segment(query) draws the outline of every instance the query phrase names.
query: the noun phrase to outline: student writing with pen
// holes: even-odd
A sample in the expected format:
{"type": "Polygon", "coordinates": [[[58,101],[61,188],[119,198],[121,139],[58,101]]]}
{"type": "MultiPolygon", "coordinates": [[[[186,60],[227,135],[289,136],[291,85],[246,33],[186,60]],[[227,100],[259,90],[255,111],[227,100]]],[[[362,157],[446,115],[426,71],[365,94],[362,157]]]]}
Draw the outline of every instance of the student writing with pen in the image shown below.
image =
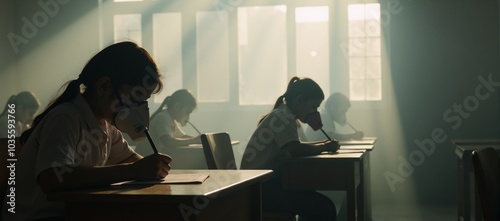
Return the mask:
{"type": "Polygon", "coordinates": [[[158,143],[159,148],[166,151],[166,148],[181,146],[187,146],[191,144],[200,144],[201,140],[199,135],[195,136],[185,133],[179,126],[186,126],[189,122],[190,115],[196,107],[197,105],[196,99],[190,91],[186,89],[181,89],[174,92],[171,96],[167,96],[157,110],[152,114],[150,126],[151,136],[154,141],[158,143]]]}
{"type": "Polygon", "coordinates": [[[315,191],[301,190],[284,190],[281,184],[280,158],[316,155],[326,151],[335,152],[340,148],[336,140],[326,140],[324,134],[321,142],[301,142],[298,136],[297,120],[303,123],[313,124],[310,119],[317,114],[317,110],[324,98],[323,90],[312,79],[293,77],[289,83],[286,92],[278,98],[272,111],[262,118],[246,146],[241,162],[241,169],[271,169],[275,172],[273,178],[262,183],[262,203],[263,211],[267,213],[278,212],[284,212],[299,215],[301,220],[336,221],[336,209],[334,203],[327,197],[315,191]]]}
{"type": "MultiPolygon", "coordinates": [[[[160,91],[162,87],[157,66],[148,52],[131,42],[121,42],[109,46],[98,53],[86,64],[78,78],[69,82],[63,92],[40,114],[34,120],[31,128],[23,133],[21,137],[23,148],[16,165],[16,207],[15,214],[3,209],[3,220],[64,220],[65,207],[64,203],[47,201],[45,193],[55,191],[101,186],[128,180],[157,180],[169,175],[171,157],[157,153],[144,157],[134,152],[123,138],[119,130],[127,134],[133,139],[144,137],[147,124],[140,125],[148,120],[149,114],[146,101],[152,94],[160,91]]],[[[5,201],[2,208],[7,208],[5,201]]]]}

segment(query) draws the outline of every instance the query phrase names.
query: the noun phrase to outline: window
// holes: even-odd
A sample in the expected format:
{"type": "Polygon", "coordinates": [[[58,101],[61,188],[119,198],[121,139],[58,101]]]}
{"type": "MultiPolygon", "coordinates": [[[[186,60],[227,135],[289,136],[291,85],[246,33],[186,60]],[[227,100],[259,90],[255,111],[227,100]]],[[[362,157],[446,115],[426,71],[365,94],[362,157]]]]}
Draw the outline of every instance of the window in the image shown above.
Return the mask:
{"type": "Polygon", "coordinates": [[[330,57],[329,52],[329,11],[327,6],[318,6],[316,7],[300,7],[296,8],[295,18],[296,28],[295,34],[296,42],[296,71],[298,75],[309,77],[317,82],[323,90],[324,93],[327,97],[330,93],[330,78],[329,61],[330,57]]]}
{"type": "Polygon", "coordinates": [[[348,27],[349,49],[349,91],[351,100],[360,100],[373,101],[382,100],[382,85],[381,54],[381,36],[380,13],[380,6],[377,2],[370,4],[352,4],[348,6],[348,27]]]}
{"type": "Polygon", "coordinates": [[[154,103],[161,103],[165,97],[170,95],[177,90],[183,88],[182,67],[182,42],[181,19],[181,13],[171,13],[157,13],[153,14],[153,28],[152,32],[153,42],[153,51],[151,52],[163,76],[162,80],[164,85],[164,88],[160,94],[154,96],[154,103]]]}
{"type": "Polygon", "coordinates": [[[334,92],[341,92],[347,95],[361,107],[368,107],[382,100],[383,91],[381,7],[379,3],[355,3],[351,0],[334,3],[328,0],[303,1],[299,0],[281,1],[279,5],[264,1],[219,1],[215,3],[211,0],[184,1],[130,0],[100,0],[102,40],[103,44],[114,41],[133,40],[151,52],[164,76],[165,89],[158,95],[153,96],[155,103],[159,103],[168,95],[181,88],[187,88],[194,92],[200,104],[209,109],[260,107],[274,104],[276,98],[285,92],[289,80],[292,75],[312,78],[321,86],[326,96],[334,92]]]}
{"type": "Polygon", "coordinates": [[[114,41],[117,42],[127,40],[131,40],[135,42],[140,45],[142,41],[141,14],[123,14],[119,15],[114,15],[114,41]]]}
{"type": "Polygon", "coordinates": [[[217,12],[197,12],[196,17],[197,65],[197,99],[201,102],[229,102],[230,96],[229,67],[229,54],[228,31],[228,16],[226,11],[219,11],[217,12]]]}
{"type": "Polygon", "coordinates": [[[238,43],[239,65],[238,73],[239,81],[239,105],[263,105],[274,104],[275,100],[286,91],[288,80],[287,67],[286,6],[276,6],[238,7],[238,43]]]}

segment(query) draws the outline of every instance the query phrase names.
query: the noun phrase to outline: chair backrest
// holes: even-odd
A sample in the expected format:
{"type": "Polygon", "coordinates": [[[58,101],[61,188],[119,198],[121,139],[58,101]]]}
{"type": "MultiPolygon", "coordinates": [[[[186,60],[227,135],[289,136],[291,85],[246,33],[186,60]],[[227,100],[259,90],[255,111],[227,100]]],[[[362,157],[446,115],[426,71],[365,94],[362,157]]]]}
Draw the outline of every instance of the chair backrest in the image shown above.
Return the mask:
{"type": "Polygon", "coordinates": [[[20,140],[17,136],[14,140],[6,138],[0,138],[0,180],[0,210],[5,196],[8,195],[6,192],[8,181],[10,174],[10,168],[6,167],[11,163],[16,163],[16,161],[7,161],[13,158],[17,159],[21,151],[22,147],[20,140]],[[9,153],[13,152],[14,156],[9,156],[9,153]],[[9,149],[14,151],[9,152],[9,149]]]}
{"type": "Polygon", "coordinates": [[[483,220],[500,220],[500,157],[494,148],[485,148],[483,149],[473,151],[472,156],[476,184],[479,195],[480,206],[482,214],[483,220]]]}
{"type": "Polygon", "coordinates": [[[235,159],[229,134],[225,132],[219,133],[210,133],[202,134],[201,137],[202,144],[204,151],[208,169],[237,169],[235,159]]]}

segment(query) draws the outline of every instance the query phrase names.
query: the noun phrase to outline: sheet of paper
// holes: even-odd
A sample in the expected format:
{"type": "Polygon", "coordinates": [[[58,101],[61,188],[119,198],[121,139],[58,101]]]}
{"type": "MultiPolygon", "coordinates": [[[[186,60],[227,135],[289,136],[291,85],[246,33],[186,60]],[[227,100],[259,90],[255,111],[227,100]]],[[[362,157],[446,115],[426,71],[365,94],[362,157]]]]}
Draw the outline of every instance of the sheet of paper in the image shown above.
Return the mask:
{"type": "Polygon", "coordinates": [[[209,174],[170,174],[162,180],[144,181],[127,181],[114,184],[115,185],[140,184],[187,184],[192,183],[194,184],[199,183],[203,183],[209,176],[209,174]]]}

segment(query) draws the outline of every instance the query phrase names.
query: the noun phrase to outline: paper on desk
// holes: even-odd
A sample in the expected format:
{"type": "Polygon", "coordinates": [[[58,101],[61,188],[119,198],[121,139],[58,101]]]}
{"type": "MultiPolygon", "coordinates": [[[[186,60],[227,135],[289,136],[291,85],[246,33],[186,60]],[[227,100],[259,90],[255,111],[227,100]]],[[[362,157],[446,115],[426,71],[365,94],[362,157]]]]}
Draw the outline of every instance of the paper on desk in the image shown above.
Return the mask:
{"type": "Polygon", "coordinates": [[[165,177],[165,178],[161,180],[145,181],[127,181],[114,184],[115,185],[119,185],[138,184],[188,184],[193,183],[191,184],[203,183],[209,176],[209,174],[170,174],[165,177]]]}

